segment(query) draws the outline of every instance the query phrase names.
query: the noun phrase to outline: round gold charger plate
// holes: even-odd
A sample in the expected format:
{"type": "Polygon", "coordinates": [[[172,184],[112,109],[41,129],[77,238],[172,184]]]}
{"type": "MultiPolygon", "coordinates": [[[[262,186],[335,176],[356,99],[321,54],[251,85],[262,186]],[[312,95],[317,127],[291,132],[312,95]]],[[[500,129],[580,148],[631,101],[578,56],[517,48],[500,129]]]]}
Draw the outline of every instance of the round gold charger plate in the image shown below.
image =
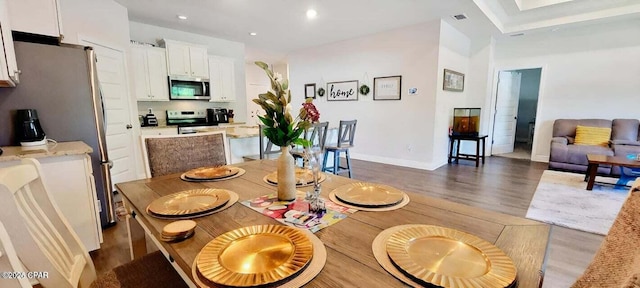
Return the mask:
{"type": "Polygon", "coordinates": [[[516,278],[516,269],[511,259],[501,250],[494,245],[474,235],[448,228],[430,225],[416,225],[398,230],[391,234],[386,241],[386,252],[393,263],[406,273],[424,282],[444,287],[464,287],[501,288],[509,286],[516,278]]]}
{"type": "Polygon", "coordinates": [[[230,198],[228,202],[222,206],[214,209],[194,214],[178,215],[172,215],[166,216],[162,215],[158,215],[149,211],[148,206],[146,211],[148,215],[152,216],[152,217],[161,219],[170,220],[174,220],[192,219],[207,216],[224,210],[232,206],[239,200],[239,195],[231,190],[226,190],[230,198]]]}
{"type": "Polygon", "coordinates": [[[241,168],[236,167],[239,171],[239,172],[231,176],[223,178],[211,179],[195,179],[187,178],[184,172],[180,177],[182,181],[192,182],[210,182],[223,181],[233,179],[241,176],[245,174],[246,172],[247,171],[241,168]]]}
{"type": "MultiPolygon", "coordinates": [[[[323,242],[315,235],[309,231],[303,231],[309,238],[313,246],[313,255],[309,264],[298,274],[288,279],[286,279],[275,285],[281,288],[295,288],[302,287],[317,276],[323,270],[327,257],[327,253],[323,242]]],[[[210,288],[225,287],[211,282],[202,276],[197,270],[196,264],[200,255],[198,253],[192,265],[192,276],[196,285],[203,288],[210,288]]]]}
{"type": "MultiPolygon", "coordinates": [[[[313,176],[313,172],[308,169],[304,169],[297,167],[295,170],[296,187],[303,187],[313,185],[314,181],[313,176]]],[[[273,185],[277,185],[277,171],[273,171],[275,172],[270,173],[265,176],[263,180],[267,183],[273,185]]],[[[326,174],[322,172],[319,172],[318,177],[318,182],[320,183],[326,180],[326,174]]]]}
{"type": "Polygon", "coordinates": [[[353,183],[341,186],[332,191],[338,199],[346,203],[358,206],[369,207],[390,206],[398,203],[403,200],[405,193],[395,188],[386,185],[371,183],[359,182],[357,183],[353,183]]]}
{"type": "Polygon", "coordinates": [[[375,207],[367,207],[349,204],[342,201],[338,199],[332,190],[329,194],[329,199],[333,202],[339,205],[357,210],[363,211],[378,212],[391,211],[399,209],[409,204],[410,200],[409,196],[405,193],[402,201],[396,204],[392,205],[383,206],[375,207]]]}
{"type": "Polygon", "coordinates": [[[229,201],[230,197],[227,190],[219,189],[193,189],[179,192],[164,196],[153,201],[146,209],[151,213],[161,216],[176,216],[196,214],[215,209],[224,205],[229,201]]]}
{"type": "Polygon", "coordinates": [[[202,167],[190,170],[184,173],[185,177],[189,179],[198,180],[209,180],[230,177],[238,173],[239,169],[236,167],[224,165],[225,166],[220,166],[202,167]]]}
{"type": "Polygon", "coordinates": [[[301,271],[310,261],[313,255],[313,245],[308,236],[301,230],[287,226],[277,225],[257,225],[240,228],[224,233],[207,244],[201,251],[196,260],[197,271],[207,280],[220,285],[245,287],[269,284],[285,279],[301,271]]]}

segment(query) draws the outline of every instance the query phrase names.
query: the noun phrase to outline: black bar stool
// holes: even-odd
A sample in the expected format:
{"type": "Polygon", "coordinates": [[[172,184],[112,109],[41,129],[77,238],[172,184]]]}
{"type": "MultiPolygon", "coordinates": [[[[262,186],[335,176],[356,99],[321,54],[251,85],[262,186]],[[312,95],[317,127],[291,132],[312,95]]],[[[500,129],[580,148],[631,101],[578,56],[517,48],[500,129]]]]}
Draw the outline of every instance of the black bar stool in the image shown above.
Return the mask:
{"type": "Polygon", "coordinates": [[[323,172],[330,171],[337,175],[341,173],[348,172],[349,178],[352,178],[351,163],[350,159],[349,148],[353,147],[355,133],[357,120],[353,120],[347,121],[341,120],[338,132],[338,141],[335,146],[326,146],[325,151],[323,165],[323,172]],[[340,166],[340,154],[345,151],[347,165],[346,167],[340,166]],[[329,152],[333,153],[333,167],[327,167],[328,156],[329,152]]]}

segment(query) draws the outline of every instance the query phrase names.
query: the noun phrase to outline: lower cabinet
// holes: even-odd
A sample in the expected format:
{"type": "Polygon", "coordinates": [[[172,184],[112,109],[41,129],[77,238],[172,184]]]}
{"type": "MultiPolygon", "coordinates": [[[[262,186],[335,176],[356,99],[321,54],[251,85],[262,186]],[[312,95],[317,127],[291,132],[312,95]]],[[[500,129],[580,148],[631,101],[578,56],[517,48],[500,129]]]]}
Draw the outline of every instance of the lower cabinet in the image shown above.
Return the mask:
{"type": "MultiPolygon", "coordinates": [[[[40,158],[37,159],[41,164],[43,171],[43,180],[46,186],[57,205],[88,251],[99,249],[102,242],[102,234],[98,200],[95,185],[93,172],[89,155],[85,154],[71,155],[40,158]]],[[[0,162],[0,168],[12,166],[20,164],[20,161],[12,161],[0,162]]]]}

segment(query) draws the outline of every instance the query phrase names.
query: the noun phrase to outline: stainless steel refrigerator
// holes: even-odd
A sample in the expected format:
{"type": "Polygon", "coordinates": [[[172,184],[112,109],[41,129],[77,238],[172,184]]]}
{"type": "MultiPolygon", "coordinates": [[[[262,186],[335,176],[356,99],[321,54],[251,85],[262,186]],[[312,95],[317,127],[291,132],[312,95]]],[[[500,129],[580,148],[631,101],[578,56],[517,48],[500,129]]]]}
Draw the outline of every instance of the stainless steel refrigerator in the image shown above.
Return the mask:
{"type": "Polygon", "coordinates": [[[90,48],[72,45],[52,45],[15,41],[16,58],[21,71],[20,82],[16,88],[0,88],[0,146],[19,145],[14,137],[14,122],[17,109],[37,109],[41,125],[48,138],[58,141],[83,141],[94,149],[91,157],[96,189],[101,205],[101,220],[103,228],[116,224],[112,198],[113,194],[110,171],[110,163],[107,152],[105,133],[103,105],[97,76],[95,52],[90,48]]]}

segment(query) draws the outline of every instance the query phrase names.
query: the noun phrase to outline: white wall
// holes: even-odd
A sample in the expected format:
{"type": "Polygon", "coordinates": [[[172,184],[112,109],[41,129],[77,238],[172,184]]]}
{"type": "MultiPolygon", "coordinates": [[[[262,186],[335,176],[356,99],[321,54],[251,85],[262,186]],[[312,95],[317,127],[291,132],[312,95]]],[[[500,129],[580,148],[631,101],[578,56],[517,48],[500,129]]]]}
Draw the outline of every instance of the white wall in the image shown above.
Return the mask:
{"type": "MultiPolygon", "coordinates": [[[[465,74],[465,83],[469,82],[469,77],[473,77],[469,73],[469,69],[470,39],[465,35],[457,30],[445,21],[441,21],[439,54],[438,61],[437,92],[435,124],[433,134],[433,163],[439,166],[447,162],[449,140],[448,135],[448,129],[453,123],[453,108],[466,108],[466,95],[468,90],[467,86],[462,92],[445,91],[442,86],[444,75],[444,69],[450,69],[465,74]]],[[[464,153],[473,153],[467,149],[464,149],[464,153]]],[[[475,150],[475,145],[471,145],[474,152],[475,150]]]]}
{"type": "Polygon", "coordinates": [[[533,159],[537,161],[548,161],[552,126],[555,119],[564,118],[639,118],[638,109],[640,101],[640,36],[640,20],[630,20],[611,24],[586,27],[579,29],[567,29],[548,34],[526,36],[498,41],[496,42],[495,63],[496,70],[542,67],[541,85],[533,152],[533,159]]]}
{"type": "MultiPolygon", "coordinates": [[[[362,83],[365,73],[369,76],[369,86],[373,88],[373,77],[402,75],[401,101],[373,101],[373,93],[366,96],[360,95],[358,101],[328,101],[326,96],[317,98],[315,102],[321,114],[321,121],[329,121],[331,127],[337,127],[340,120],[358,119],[352,158],[426,169],[435,169],[440,163],[433,163],[434,130],[436,107],[436,87],[440,87],[438,65],[440,33],[440,20],[417,25],[298,51],[289,55],[288,59],[294,110],[304,100],[304,84],[316,83],[318,89],[321,81],[327,82],[357,80],[362,83]],[[418,95],[408,95],[406,90],[410,87],[418,88],[418,95]]],[[[443,132],[446,136],[446,127],[443,132]]]]}
{"type": "Polygon", "coordinates": [[[245,77],[245,47],[243,43],[236,42],[172,29],[145,24],[131,21],[129,25],[130,27],[130,36],[132,40],[156,44],[159,39],[170,39],[207,46],[209,55],[215,55],[227,57],[234,59],[236,97],[236,101],[231,103],[213,103],[202,101],[175,100],[168,102],[138,102],[138,109],[141,114],[146,112],[148,108],[153,108],[160,121],[164,121],[166,117],[165,111],[169,109],[178,110],[198,109],[203,110],[207,108],[220,107],[234,109],[234,120],[237,122],[245,122],[247,118],[246,92],[245,77]]]}

